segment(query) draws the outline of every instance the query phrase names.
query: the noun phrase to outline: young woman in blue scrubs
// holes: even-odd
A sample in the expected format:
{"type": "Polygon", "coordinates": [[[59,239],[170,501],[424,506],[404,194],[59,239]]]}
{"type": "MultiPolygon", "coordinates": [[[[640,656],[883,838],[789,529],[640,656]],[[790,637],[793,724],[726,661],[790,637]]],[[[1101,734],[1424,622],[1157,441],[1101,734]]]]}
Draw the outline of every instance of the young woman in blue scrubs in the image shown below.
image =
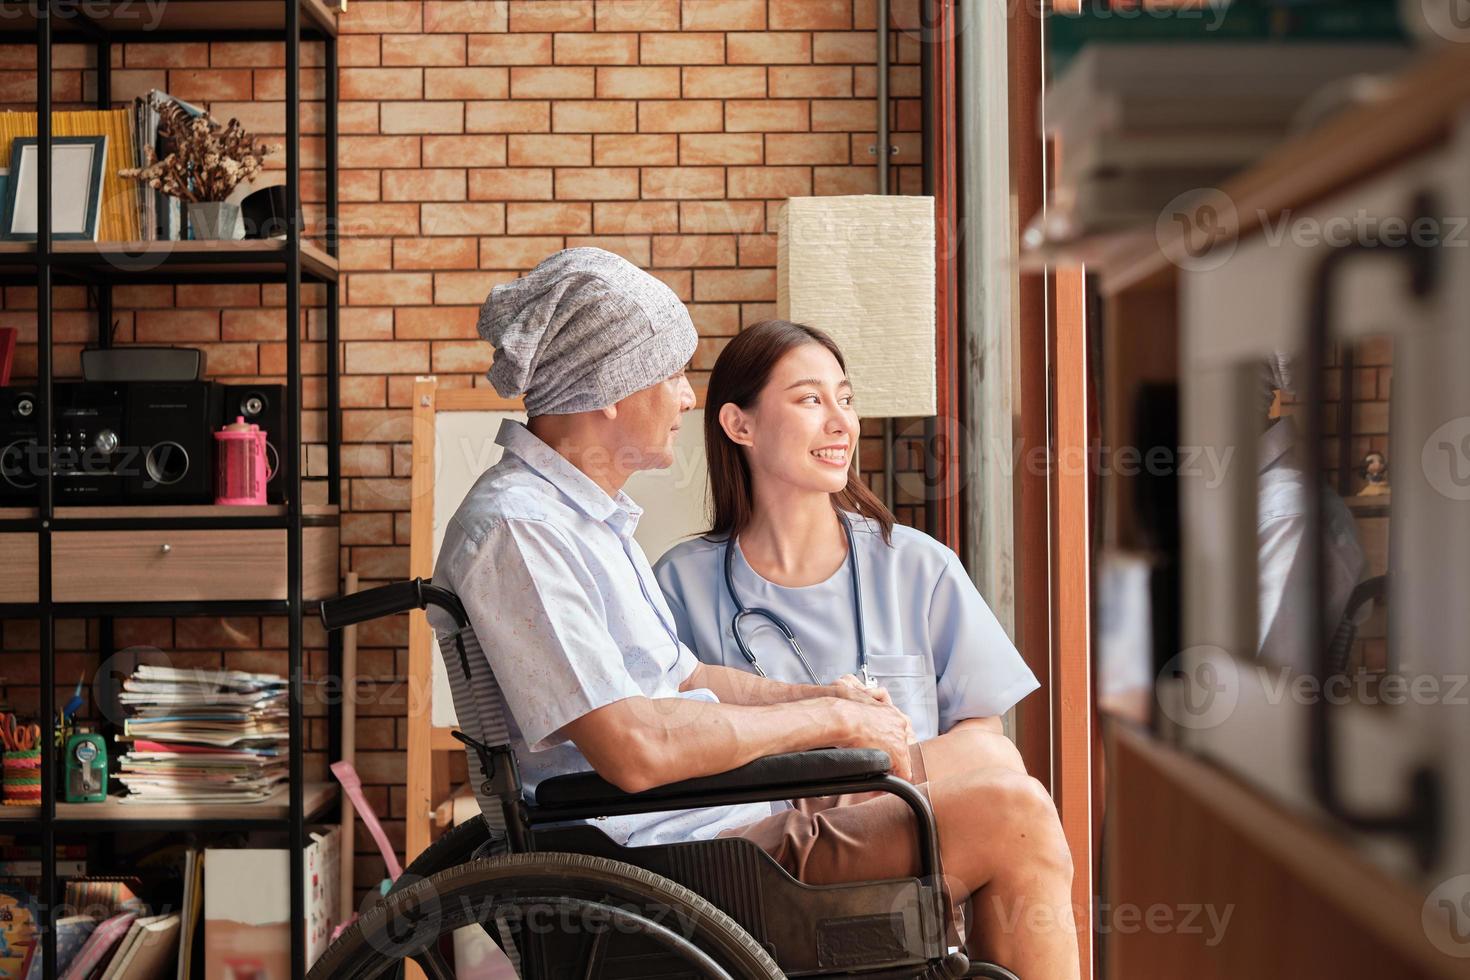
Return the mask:
{"type": "Polygon", "coordinates": [[[654,570],[674,613],[681,639],[706,663],[746,669],[792,683],[864,682],[879,685],[909,718],[926,767],[958,765],[1025,770],[1013,744],[1002,734],[1000,716],[1039,685],[952,551],[927,535],[896,522],[854,471],[860,424],[840,351],[827,334],[801,325],[772,320],[749,328],[730,341],[712,370],[705,410],[705,434],[713,507],[712,530],[669,551],[654,570]]]}

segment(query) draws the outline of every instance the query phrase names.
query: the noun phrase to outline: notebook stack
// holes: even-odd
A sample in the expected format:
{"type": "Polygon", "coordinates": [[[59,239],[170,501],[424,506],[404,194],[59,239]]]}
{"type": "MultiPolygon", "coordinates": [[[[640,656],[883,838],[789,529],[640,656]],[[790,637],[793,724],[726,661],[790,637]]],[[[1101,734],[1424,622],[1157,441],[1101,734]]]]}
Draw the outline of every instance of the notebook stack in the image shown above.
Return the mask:
{"type": "Polygon", "coordinates": [[[142,665],[124,681],[119,700],[129,715],[124,724],[124,739],[130,746],[120,759],[118,779],[127,789],[126,803],[252,803],[266,800],[287,777],[288,692],[286,680],[278,675],[222,670],[198,670],[142,665]]]}

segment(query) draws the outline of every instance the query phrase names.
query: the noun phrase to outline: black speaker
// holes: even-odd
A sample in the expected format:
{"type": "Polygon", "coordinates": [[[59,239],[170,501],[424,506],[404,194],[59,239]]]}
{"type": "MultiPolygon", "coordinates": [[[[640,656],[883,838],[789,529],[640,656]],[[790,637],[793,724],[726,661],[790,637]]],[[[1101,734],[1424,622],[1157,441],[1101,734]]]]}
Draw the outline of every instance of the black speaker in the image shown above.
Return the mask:
{"type": "Polygon", "coordinates": [[[125,494],[130,503],[212,503],[215,477],[213,427],[208,421],[218,417],[219,405],[218,386],[212,382],[135,382],[126,386],[126,442],[135,453],[134,461],[123,471],[125,494]]]}
{"type": "Polygon", "coordinates": [[[37,488],[41,472],[41,462],[36,454],[38,404],[34,390],[18,387],[0,388],[0,504],[11,506],[33,506],[38,498],[37,488]]]}
{"type": "Polygon", "coordinates": [[[267,501],[273,504],[284,503],[284,496],[281,449],[286,439],[284,412],[284,385],[222,385],[222,404],[216,427],[232,423],[239,417],[260,427],[267,435],[266,453],[269,476],[267,487],[267,501]]]}

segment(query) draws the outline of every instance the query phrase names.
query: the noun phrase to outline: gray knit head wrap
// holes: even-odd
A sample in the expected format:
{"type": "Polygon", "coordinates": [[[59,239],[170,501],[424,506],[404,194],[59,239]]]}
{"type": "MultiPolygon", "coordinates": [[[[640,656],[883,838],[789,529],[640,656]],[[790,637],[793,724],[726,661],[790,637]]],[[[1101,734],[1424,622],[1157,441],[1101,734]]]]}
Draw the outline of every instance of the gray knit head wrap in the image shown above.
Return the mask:
{"type": "Polygon", "coordinates": [[[477,332],[495,348],[494,360],[487,376],[501,397],[524,397],[528,416],[569,414],[598,410],[671,377],[685,367],[697,347],[697,333],[686,308],[666,284],[617,255],[598,248],[584,247],[556,252],[523,277],[494,288],[482,306],[477,332]]]}

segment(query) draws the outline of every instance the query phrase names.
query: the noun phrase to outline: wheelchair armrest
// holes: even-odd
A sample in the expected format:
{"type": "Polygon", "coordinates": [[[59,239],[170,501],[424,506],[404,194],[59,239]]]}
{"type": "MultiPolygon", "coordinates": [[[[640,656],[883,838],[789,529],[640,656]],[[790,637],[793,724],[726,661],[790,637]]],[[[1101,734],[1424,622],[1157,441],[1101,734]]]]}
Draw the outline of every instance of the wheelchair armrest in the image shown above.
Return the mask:
{"type": "Polygon", "coordinates": [[[638,794],[628,794],[593,772],[567,774],[548,778],[537,785],[535,796],[536,806],[549,807],[598,805],[648,800],[695,801],[699,797],[735,791],[770,792],[768,799],[785,798],[779,790],[818,786],[824,783],[844,783],[888,774],[890,766],[887,754],[877,749],[824,749],[763,757],[734,770],[657,787],[638,794]]]}

